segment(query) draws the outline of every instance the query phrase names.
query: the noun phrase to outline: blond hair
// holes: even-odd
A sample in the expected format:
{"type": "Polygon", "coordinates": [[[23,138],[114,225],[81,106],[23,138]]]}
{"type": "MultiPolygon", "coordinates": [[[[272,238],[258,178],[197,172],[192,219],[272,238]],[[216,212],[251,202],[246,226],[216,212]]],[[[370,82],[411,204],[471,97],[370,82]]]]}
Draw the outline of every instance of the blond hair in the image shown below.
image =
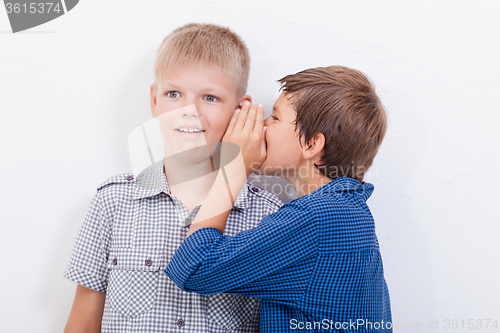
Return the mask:
{"type": "Polygon", "coordinates": [[[204,66],[208,65],[217,66],[229,76],[233,79],[237,93],[241,96],[245,94],[247,88],[250,66],[250,58],[248,50],[245,44],[239,36],[227,28],[211,24],[203,24],[191,23],[178,28],[165,38],[158,50],[157,56],[154,67],[154,74],[155,84],[157,84],[168,74],[185,66],[195,64],[204,66]]]}

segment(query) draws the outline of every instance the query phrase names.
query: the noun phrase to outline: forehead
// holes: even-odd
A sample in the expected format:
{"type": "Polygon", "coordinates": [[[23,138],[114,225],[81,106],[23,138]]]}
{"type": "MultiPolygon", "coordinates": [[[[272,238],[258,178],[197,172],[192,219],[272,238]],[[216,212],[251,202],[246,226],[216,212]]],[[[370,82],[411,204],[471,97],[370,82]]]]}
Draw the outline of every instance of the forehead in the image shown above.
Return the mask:
{"type": "Polygon", "coordinates": [[[273,108],[273,112],[280,115],[283,118],[290,121],[294,121],[296,118],[296,113],[295,109],[293,105],[293,95],[289,94],[285,94],[283,91],[274,104],[273,108]]]}
{"type": "Polygon", "coordinates": [[[221,88],[230,93],[236,92],[236,85],[234,80],[227,70],[225,70],[219,66],[210,64],[194,63],[187,63],[185,64],[178,64],[178,66],[166,68],[158,79],[158,85],[161,86],[177,84],[188,85],[204,89],[209,88],[221,88]]]}

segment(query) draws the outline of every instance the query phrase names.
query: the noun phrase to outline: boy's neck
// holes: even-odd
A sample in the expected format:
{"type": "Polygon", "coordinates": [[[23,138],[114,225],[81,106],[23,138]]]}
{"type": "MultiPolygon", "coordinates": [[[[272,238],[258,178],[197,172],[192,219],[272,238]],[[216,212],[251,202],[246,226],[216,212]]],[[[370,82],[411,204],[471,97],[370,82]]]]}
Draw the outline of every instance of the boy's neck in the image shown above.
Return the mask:
{"type": "Polygon", "coordinates": [[[311,193],[317,189],[331,181],[332,179],[320,174],[318,170],[312,165],[307,164],[301,167],[301,172],[297,172],[294,174],[288,174],[283,176],[294,188],[297,193],[297,196],[300,197],[311,193]],[[303,168],[306,168],[307,171],[305,173],[303,168]]]}
{"type": "Polygon", "coordinates": [[[217,170],[213,171],[212,164],[210,159],[197,163],[184,163],[166,158],[164,166],[164,171],[168,184],[170,192],[184,203],[188,209],[190,211],[205,200],[217,176],[217,170]]]}

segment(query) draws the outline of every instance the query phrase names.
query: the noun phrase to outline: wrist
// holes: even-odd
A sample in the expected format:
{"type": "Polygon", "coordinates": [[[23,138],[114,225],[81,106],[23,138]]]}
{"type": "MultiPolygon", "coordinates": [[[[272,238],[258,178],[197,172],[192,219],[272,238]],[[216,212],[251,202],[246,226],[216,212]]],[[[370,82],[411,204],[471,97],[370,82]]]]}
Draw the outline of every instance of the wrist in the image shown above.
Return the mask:
{"type": "Polygon", "coordinates": [[[254,173],[258,175],[260,174],[259,166],[262,164],[258,162],[252,162],[251,164],[247,166],[246,164],[245,169],[247,178],[252,174],[254,173]],[[258,172],[255,172],[256,171],[258,172]]]}

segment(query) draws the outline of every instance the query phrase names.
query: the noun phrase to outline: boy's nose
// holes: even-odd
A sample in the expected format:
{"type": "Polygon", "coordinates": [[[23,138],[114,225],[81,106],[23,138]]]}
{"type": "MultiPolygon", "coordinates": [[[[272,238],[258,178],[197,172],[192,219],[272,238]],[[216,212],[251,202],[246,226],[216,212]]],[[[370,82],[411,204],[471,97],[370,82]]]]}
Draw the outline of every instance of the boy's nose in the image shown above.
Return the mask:
{"type": "Polygon", "coordinates": [[[271,117],[270,116],[268,117],[264,120],[264,126],[268,126],[269,125],[269,121],[271,117]]]}
{"type": "Polygon", "coordinates": [[[197,108],[195,104],[191,104],[183,107],[181,111],[181,115],[187,117],[199,117],[199,114],[197,108]]]}

